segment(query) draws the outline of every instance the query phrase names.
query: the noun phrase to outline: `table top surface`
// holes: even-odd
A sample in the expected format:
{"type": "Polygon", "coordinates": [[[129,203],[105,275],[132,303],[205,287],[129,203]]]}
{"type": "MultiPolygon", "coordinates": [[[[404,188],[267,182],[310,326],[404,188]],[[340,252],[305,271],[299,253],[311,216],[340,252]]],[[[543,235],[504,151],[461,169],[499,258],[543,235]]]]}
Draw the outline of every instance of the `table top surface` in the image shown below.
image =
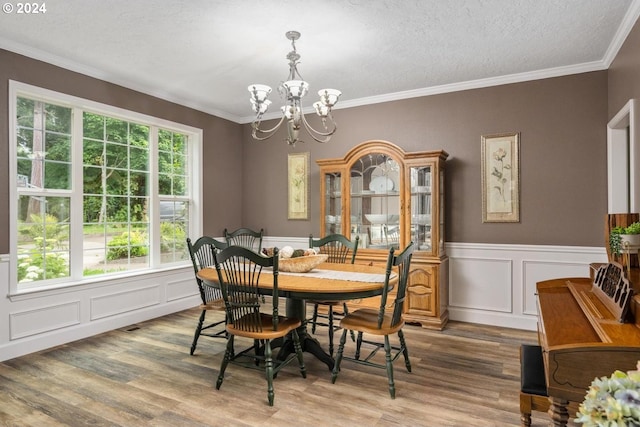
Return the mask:
{"type": "MultiPolygon", "coordinates": [[[[309,273],[299,274],[289,274],[285,272],[279,272],[278,279],[278,289],[281,296],[296,298],[318,298],[347,299],[378,295],[382,293],[384,282],[385,269],[380,267],[354,264],[345,264],[323,263],[309,273]],[[316,270],[327,270],[344,272],[344,278],[333,278],[321,277],[321,271],[316,270]],[[358,280],[358,274],[368,274],[367,280],[358,280]]],[[[218,286],[217,272],[213,266],[199,270],[198,277],[210,286],[218,286]]],[[[268,271],[263,271],[259,281],[259,287],[269,291],[273,286],[273,275],[268,271]]],[[[397,281],[397,276],[393,274],[389,284],[393,286],[397,281]]]]}

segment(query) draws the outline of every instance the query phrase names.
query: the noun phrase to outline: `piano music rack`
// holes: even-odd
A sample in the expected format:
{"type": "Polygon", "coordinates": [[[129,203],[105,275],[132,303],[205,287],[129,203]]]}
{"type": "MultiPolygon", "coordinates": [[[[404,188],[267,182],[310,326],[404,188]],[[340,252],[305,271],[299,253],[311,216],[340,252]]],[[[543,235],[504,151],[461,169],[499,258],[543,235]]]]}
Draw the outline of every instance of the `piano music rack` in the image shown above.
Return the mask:
{"type": "Polygon", "coordinates": [[[594,293],[600,300],[611,312],[616,317],[618,321],[622,323],[627,319],[627,315],[633,294],[633,289],[629,281],[624,275],[623,267],[617,263],[610,263],[599,267],[596,273],[592,289],[594,293]]]}

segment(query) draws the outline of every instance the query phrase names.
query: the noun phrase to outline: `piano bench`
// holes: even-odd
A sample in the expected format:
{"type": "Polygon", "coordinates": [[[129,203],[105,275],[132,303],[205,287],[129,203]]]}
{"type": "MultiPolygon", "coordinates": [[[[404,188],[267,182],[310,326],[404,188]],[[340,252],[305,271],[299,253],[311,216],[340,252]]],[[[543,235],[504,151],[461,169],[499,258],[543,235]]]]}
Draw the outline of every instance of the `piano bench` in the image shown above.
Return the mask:
{"type": "Polygon", "coordinates": [[[532,410],[546,412],[549,410],[550,404],[547,394],[542,348],[537,345],[530,345],[522,344],[520,350],[521,376],[520,405],[521,421],[522,427],[530,427],[531,423],[531,414],[532,410]]]}

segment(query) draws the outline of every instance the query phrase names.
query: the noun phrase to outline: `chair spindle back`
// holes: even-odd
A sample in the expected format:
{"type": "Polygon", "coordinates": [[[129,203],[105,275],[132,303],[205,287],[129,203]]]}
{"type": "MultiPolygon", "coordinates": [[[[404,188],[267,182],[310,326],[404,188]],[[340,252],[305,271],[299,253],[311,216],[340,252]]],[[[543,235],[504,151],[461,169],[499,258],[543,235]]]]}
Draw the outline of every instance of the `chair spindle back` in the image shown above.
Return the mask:
{"type": "Polygon", "coordinates": [[[226,242],[222,242],[208,236],[202,236],[192,243],[191,239],[187,237],[187,244],[195,275],[203,305],[215,300],[221,299],[222,295],[219,289],[203,285],[202,281],[197,277],[197,273],[203,268],[215,266],[215,262],[214,253],[227,247],[226,242]]]}
{"type": "Polygon", "coordinates": [[[277,331],[278,323],[278,251],[275,247],[273,257],[265,257],[242,246],[230,246],[214,255],[220,286],[224,300],[229,324],[233,324],[236,329],[252,332],[263,332],[263,325],[260,307],[263,301],[262,294],[259,288],[259,281],[264,268],[269,267],[273,270],[272,310],[273,316],[272,328],[277,331]]]}
{"type": "Polygon", "coordinates": [[[262,243],[264,231],[261,228],[260,231],[255,231],[248,228],[240,228],[230,233],[226,228],[224,231],[225,238],[227,242],[228,246],[241,246],[250,249],[255,252],[260,253],[262,249],[262,243]]]}
{"type": "Polygon", "coordinates": [[[383,321],[386,309],[388,294],[390,290],[389,282],[393,268],[397,266],[398,282],[396,286],[397,290],[396,297],[393,306],[392,321],[390,326],[396,326],[401,320],[410,270],[410,266],[411,260],[415,246],[412,241],[400,254],[395,255],[395,249],[391,248],[389,252],[386,269],[385,278],[385,284],[381,300],[378,316],[378,328],[381,328],[383,321]]]}
{"type": "Polygon", "coordinates": [[[347,237],[341,234],[331,234],[319,239],[313,239],[312,235],[309,236],[309,248],[319,248],[321,254],[327,254],[328,256],[327,262],[332,263],[346,263],[348,258],[351,264],[355,262],[359,241],[359,236],[356,237],[354,241],[349,240],[347,237]]]}

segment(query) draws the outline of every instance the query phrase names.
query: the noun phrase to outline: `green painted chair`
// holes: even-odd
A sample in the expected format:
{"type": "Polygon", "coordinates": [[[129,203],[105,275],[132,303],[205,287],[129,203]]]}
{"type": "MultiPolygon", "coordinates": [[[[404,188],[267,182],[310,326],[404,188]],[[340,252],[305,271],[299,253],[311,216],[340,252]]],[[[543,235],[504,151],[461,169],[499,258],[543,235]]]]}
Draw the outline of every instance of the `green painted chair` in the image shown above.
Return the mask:
{"type": "MultiPolygon", "coordinates": [[[[331,234],[319,239],[313,239],[312,235],[309,236],[309,248],[319,248],[320,253],[328,255],[327,262],[345,264],[348,260],[352,265],[355,261],[359,242],[359,235],[352,241],[342,234],[331,234]]],[[[310,320],[313,334],[315,334],[317,325],[328,327],[329,347],[330,354],[333,355],[334,346],[333,341],[334,335],[334,331],[340,329],[338,325],[334,325],[335,316],[334,309],[335,305],[342,304],[343,308],[343,315],[348,314],[348,308],[346,302],[342,301],[310,300],[306,302],[313,304],[313,314],[310,320]],[[319,306],[326,306],[327,310],[327,314],[319,313],[319,306]],[[326,318],[327,322],[318,321],[318,318],[326,318]]],[[[355,342],[355,335],[352,336],[355,342]]]]}
{"type": "Polygon", "coordinates": [[[285,366],[297,357],[301,375],[306,378],[306,372],[300,340],[296,329],[302,325],[302,319],[290,318],[279,316],[278,274],[278,252],[276,248],[272,257],[267,257],[240,246],[231,246],[214,254],[219,282],[225,304],[227,319],[226,330],[228,334],[226,349],[215,388],[220,390],[227,366],[231,362],[253,369],[264,369],[267,381],[267,394],[269,406],[273,406],[274,397],[273,378],[285,366]],[[292,336],[295,352],[280,361],[272,356],[271,340],[283,338],[288,335],[292,336]],[[267,304],[262,300],[258,285],[261,274],[273,274],[273,290],[267,304]],[[236,336],[253,340],[253,346],[234,354],[234,340],[236,336]],[[272,271],[263,273],[264,267],[271,267],[272,271]]]}
{"type": "Polygon", "coordinates": [[[408,351],[402,329],[405,323],[402,315],[410,269],[410,265],[414,247],[413,241],[400,254],[395,255],[395,248],[390,249],[387,262],[385,284],[379,309],[363,308],[348,314],[341,320],[340,325],[343,329],[332,374],[332,383],[335,383],[341,367],[342,360],[346,359],[360,364],[382,368],[386,368],[391,399],[395,399],[395,385],[393,375],[393,362],[402,354],[404,358],[407,371],[411,373],[411,368],[408,351]],[[395,286],[397,293],[391,313],[386,313],[388,294],[390,289],[389,282],[392,271],[397,267],[398,282],[395,286]],[[343,355],[346,342],[347,331],[354,331],[358,333],[354,358],[343,355]],[[372,359],[382,347],[385,353],[385,363],[376,363],[372,359]],[[364,359],[360,354],[363,343],[373,347],[364,359]],[[363,333],[384,338],[384,342],[363,339],[363,333]],[[397,333],[399,345],[391,345],[389,336],[397,333]]]}
{"type": "Polygon", "coordinates": [[[212,287],[204,286],[203,282],[197,277],[198,271],[204,267],[215,267],[214,252],[226,248],[228,244],[207,236],[202,236],[192,243],[191,239],[187,237],[187,244],[194,271],[197,284],[202,303],[200,305],[201,313],[196,328],[190,351],[191,356],[195,352],[199,337],[202,335],[217,338],[226,338],[225,328],[219,325],[224,325],[225,319],[217,321],[205,325],[205,319],[207,311],[216,311],[224,313],[224,302],[220,290],[212,287]],[[219,326],[217,331],[212,331],[219,326]]]}
{"type": "Polygon", "coordinates": [[[257,231],[247,228],[240,228],[230,232],[225,227],[224,236],[227,242],[228,246],[241,246],[250,249],[260,254],[262,247],[262,243],[264,231],[261,229],[257,231]]]}

